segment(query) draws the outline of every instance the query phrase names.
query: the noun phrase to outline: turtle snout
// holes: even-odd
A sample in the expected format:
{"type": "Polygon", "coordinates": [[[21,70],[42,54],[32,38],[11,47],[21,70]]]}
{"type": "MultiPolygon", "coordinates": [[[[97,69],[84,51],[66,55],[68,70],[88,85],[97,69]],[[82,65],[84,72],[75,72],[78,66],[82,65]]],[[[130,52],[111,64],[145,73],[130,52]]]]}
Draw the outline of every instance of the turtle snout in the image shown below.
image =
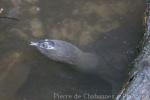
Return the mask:
{"type": "Polygon", "coordinates": [[[38,43],[36,42],[32,42],[31,40],[30,45],[33,46],[38,46],[38,43]]]}

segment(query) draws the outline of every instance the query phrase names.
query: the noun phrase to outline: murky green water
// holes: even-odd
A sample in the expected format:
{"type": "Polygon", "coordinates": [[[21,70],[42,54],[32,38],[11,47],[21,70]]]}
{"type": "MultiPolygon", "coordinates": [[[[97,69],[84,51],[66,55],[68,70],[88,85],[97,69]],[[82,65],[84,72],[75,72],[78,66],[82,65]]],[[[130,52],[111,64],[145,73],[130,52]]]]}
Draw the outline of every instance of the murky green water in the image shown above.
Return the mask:
{"type": "MultiPolygon", "coordinates": [[[[143,31],[143,27],[142,22],[143,18],[144,6],[143,0],[75,0],[0,0],[0,9],[3,8],[0,12],[1,17],[7,16],[12,18],[0,18],[0,100],[54,100],[54,93],[58,93],[64,95],[73,95],[78,94],[83,97],[76,100],[82,100],[86,99],[83,96],[86,93],[95,94],[99,94],[111,95],[111,84],[104,80],[98,75],[91,75],[84,73],[78,72],[71,68],[71,66],[57,62],[51,60],[39,53],[36,49],[29,46],[29,42],[32,40],[43,39],[43,38],[58,39],[64,40],[72,43],[76,45],[81,49],[88,52],[95,53],[101,58],[100,65],[108,67],[109,66],[114,69],[119,71],[114,73],[114,77],[118,76],[118,88],[120,88],[127,77],[128,66],[133,60],[135,56],[135,52],[139,41],[142,37],[143,31]]],[[[69,100],[74,100],[73,98],[69,99],[69,97],[66,98],[69,100]]]]}

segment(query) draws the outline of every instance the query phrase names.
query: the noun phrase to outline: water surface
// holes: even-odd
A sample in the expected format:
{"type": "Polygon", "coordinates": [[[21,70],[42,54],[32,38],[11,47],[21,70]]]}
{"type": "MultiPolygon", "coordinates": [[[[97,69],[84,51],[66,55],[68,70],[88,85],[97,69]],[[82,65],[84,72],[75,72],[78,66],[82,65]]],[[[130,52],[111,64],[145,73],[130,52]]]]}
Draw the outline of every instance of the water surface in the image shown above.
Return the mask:
{"type": "MultiPolygon", "coordinates": [[[[98,55],[101,59],[99,65],[108,67],[109,66],[114,69],[118,70],[118,72],[114,73],[114,77],[119,76],[118,87],[119,89],[122,85],[122,84],[127,78],[128,69],[131,67],[129,66],[135,57],[139,40],[141,40],[143,32],[143,27],[142,22],[143,18],[144,6],[143,0],[108,0],[110,1],[102,0],[0,0],[0,8],[4,9],[0,14],[1,17],[7,16],[13,18],[17,19],[17,20],[6,18],[0,18],[0,99],[5,100],[54,100],[54,93],[70,95],[78,94],[82,95],[86,93],[103,95],[101,94],[109,95],[111,94],[110,90],[112,89],[111,84],[103,79],[98,75],[90,75],[86,73],[82,73],[75,70],[70,65],[53,61],[49,59],[41,54],[34,48],[29,46],[29,41],[34,40],[47,38],[54,39],[59,39],[64,40],[76,45],[84,51],[94,53],[98,55]]],[[[86,98],[81,98],[79,100],[83,100],[86,98]]]]}

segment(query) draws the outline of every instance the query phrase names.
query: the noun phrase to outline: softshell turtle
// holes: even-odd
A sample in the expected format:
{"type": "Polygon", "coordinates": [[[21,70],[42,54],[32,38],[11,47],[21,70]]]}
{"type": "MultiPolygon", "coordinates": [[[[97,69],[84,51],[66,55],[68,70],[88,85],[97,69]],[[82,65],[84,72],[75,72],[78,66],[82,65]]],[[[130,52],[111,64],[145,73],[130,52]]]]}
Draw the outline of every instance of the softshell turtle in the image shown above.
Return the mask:
{"type": "Polygon", "coordinates": [[[96,55],[88,53],[86,53],[82,51],[78,48],[72,44],[65,41],[59,40],[54,40],[44,39],[46,40],[42,40],[35,42],[31,42],[30,46],[31,45],[32,45],[36,47],[37,47],[40,52],[48,57],[53,60],[67,63],[73,65],[75,65],[80,69],[88,71],[89,70],[94,69],[94,67],[96,67],[98,63],[98,60],[96,55]]]}
{"type": "Polygon", "coordinates": [[[63,62],[69,64],[74,65],[76,69],[80,70],[81,71],[90,73],[94,74],[98,74],[103,78],[111,83],[113,88],[116,90],[116,78],[114,76],[116,75],[112,75],[111,71],[114,71],[110,68],[99,64],[99,57],[94,54],[85,52],[81,50],[74,45],[68,42],[60,40],[55,40],[46,39],[42,40],[36,41],[34,43],[33,41],[29,44],[36,47],[41,53],[45,55],[51,59],[55,61],[63,62]]]}

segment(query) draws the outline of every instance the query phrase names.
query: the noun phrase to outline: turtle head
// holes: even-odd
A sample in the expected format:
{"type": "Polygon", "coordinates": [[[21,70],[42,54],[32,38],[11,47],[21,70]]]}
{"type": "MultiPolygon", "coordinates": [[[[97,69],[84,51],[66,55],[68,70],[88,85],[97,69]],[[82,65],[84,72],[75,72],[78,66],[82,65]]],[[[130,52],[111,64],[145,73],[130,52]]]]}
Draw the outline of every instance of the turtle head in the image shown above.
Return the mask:
{"type": "Polygon", "coordinates": [[[68,47],[68,43],[58,40],[43,39],[45,40],[40,40],[35,42],[31,41],[30,44],[32,46],[36,47],[41,53],[45,55],[51,59],[52,59],[56,61],[61,61],[65,62],[69,61],[70,58],[68,56],[69,52],[66,52],[69,50],[65,49],[68,47]]]}
{"type": "Polygon", "coordinates": [[[44,39],[44,40],[35,41],[31,41],[30,44],[30,45],[35,47],[43,54],[49,57],[49,58],[53,58],[56,57],[57,53],[58,55],[58,51],[54,41],[48,39],[44,39]]]}
{"type": "Polygon", "coordinates": [[[32,46],[34,46],[40,49],[49,50],[54,50],[55,49],[54,45],[55,47],[55,43],[52,41],[48,39],[44,39],[44,40],[37,41],[35,42],[31,41],[30,44],[32,46]]]}

